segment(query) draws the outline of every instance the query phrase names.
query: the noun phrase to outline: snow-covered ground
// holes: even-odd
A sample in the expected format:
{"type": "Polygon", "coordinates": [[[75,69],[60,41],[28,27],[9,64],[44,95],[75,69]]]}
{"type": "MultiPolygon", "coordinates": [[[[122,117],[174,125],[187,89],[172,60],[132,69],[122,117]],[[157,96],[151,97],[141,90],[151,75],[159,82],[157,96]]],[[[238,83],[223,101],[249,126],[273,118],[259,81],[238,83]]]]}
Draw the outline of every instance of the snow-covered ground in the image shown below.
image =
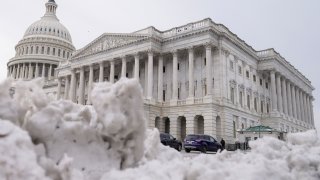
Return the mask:
{"type": "Polygon", "coordinates": [[[215,154],[207,154],[187,155],[160,144],[159,133],[157,129],[147,130],[143,110],[142,91],[137,80],[122,79],[115,84],[105,83],[96,84],[91,94],[93,106],[81,106],[65,100],[53,101],[45,95],[41,88],[43,80],[39,79],[29,82],[19,82],[15,83],[9,79],[0,85],[0,179],[29,180],[39,179],[70,180],[85,180],[142,179],[164,180],[168,179],[181,180],[214,179],[320,179],[320,141],[315,131],[308,131],[303,133],[289,134],[287,143],[273,138],[265,138],[250,142],[251,151],[246,153],[240,152],[229,152],[225,151],[215,154]],[[15,87],[15,93],[13,97],[10,96],[10,87],[15,87]]]}

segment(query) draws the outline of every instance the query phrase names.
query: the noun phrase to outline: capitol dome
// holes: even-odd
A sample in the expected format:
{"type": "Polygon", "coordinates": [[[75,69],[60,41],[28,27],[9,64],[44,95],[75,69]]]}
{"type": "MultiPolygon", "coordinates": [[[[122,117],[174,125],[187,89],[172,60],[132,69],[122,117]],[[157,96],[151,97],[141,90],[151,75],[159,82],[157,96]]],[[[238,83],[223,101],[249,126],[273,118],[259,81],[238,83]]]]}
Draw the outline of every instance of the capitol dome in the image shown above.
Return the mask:
{"type": "Polygon", "coordinates": [[[47,80],[52,80],[56,78],[55,70],[61,62],[67,61],[75,50],[75,48],[72,43],[72,39],[70,34],[67,28],[59,22],[59,20],[56,15],[56,11],[58,6],[54,0],[49,0],[45,5],[46,11],[43,17],[39,20],[30,25],[25,32],[24,36],[15,47],[16,53],[15,57],[9,60],[8,65],[8,75],[16,79],[21,79],[28,80],[39,77],[42,77],[47,80]]]}

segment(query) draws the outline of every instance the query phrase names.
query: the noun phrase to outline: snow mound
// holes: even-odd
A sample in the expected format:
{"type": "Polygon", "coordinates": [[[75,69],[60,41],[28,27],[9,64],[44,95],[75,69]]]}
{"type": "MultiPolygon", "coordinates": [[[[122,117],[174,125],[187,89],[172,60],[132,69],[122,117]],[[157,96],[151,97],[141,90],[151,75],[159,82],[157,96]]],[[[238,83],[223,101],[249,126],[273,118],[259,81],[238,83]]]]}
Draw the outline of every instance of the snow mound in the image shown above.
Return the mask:
{"type": "Polygon", "coordinates": [[[223,151],[214,155],[210,154],[201,154],[193,158],[184,158],[181,153],[160,143],[159,133],[158,129],[146,130],[146,122],[143,109],[142,91],[137,80],[120,79],[116,84],[104,83],[95,84],[91,94],[93,106],[83,106],[65,100],[53,101],[46,96],[41,88],[42,79],[26,82],[14,82],[9,79],[0,85],[0,179],[21,179],[83,180],[132,180],[136,179],[143,180],[171,180],[234,179],[273,179],[278,180],[297,179],[320,180],[320,142],[319,138],[314,130],[288,135],[288,141],[284,142],[270,137],[266,137],[250,142],[251,151],[245,152],[238,151],[234,152],[223,151]]]}

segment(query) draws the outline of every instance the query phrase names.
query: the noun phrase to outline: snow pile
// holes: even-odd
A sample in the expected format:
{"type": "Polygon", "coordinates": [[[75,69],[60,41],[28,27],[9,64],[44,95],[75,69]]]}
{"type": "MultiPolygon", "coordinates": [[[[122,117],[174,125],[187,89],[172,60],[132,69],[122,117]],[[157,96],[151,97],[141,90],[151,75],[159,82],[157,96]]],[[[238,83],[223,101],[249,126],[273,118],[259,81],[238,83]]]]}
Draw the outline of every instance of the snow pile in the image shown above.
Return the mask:
{"type": "Polygon", "coordinates": [[[144,116],[142,94],[138,81],[123,79],[114,84],[106,83],[96,84],[91,94],[93,106],[84,106],[75,104],[69,101],[62,100],[58,101],[50,101],[41,89],[41,79],[29,82],[19,82],[15,85],[10,79],[0,85],[0,179],[42,179],[65,180],[100,180],[150,179],[159,180],[170,179],[174,180],[228,179],[320,179],[320,142],[315,131],[293,134],[289,134],[287,143],[268,137],[250,142],[251,152],[230,152],[224,151],[215,155],[202,154],[193,158],[185,158],[174,149],[161,145],[158,129],[146,130],[146,121],[144,116]],[[16,87],[14,97],[10,96],[10,90],[12,86],[16,87]]]}

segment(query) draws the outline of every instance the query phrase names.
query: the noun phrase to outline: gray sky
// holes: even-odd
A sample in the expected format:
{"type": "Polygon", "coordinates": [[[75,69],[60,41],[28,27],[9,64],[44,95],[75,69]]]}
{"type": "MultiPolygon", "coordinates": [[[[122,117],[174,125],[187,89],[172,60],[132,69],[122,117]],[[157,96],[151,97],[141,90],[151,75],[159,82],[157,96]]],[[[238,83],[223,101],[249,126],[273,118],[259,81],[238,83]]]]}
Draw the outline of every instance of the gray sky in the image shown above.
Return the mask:
{"type": "MultiPolygon", "coordinates": [[[[320,82],[318,79],[320,69],[320,0],[214,0],[118,0],[114,1],[106,0],[70,0],[64,1],[60,0],[56,0],[58,6],[57,15],[61,22],[68,28],[73,40],[74,45],[78,49],[84,46],[105,32],[122,33],[132,32],[149,26],[153,26],[160,30],[165,30],[209,17],[217,23],[221,23],[226,26],[255,49],[258,50],[269,48],[274,48],[293,65],[308,78],[316,89],[313,93],[316,100],[314,103],[314,111],[317,128],[320,131],[320,95],[319,91],[320,87],[320,82]]],[[[42,17],[45,11],[44,5],[47,0],[1,0],[0,9],[0,81],[6,78],[6,62],[15,55],[14,47],[22,37],[28,26],[42,17]]]]}

